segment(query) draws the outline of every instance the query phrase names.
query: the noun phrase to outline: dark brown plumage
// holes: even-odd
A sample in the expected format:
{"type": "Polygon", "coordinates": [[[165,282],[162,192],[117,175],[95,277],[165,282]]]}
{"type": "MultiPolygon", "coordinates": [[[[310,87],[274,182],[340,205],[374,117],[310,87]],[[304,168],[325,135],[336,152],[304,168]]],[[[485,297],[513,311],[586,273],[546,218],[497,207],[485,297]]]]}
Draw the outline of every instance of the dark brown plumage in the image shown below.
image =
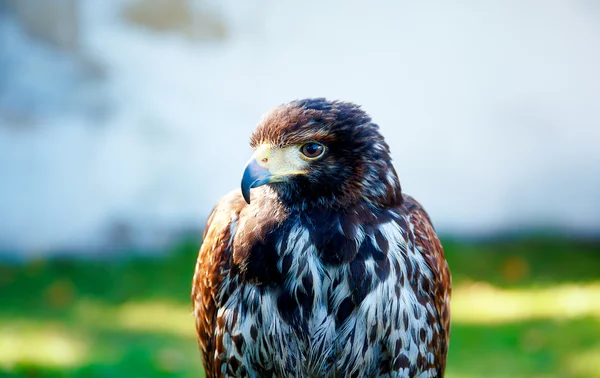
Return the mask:
{"type": "Polygon", "coordinates": [[[443,377],[449,338],[451,278],[442,248],[427,214],[413,198],[402,194],[398,178],[392,164],[388,146],[370,117],[354,104],[308,98],[280,106],[265,116],[250,139],[256,151],[244,172],[241,191],[232,192],[219,201],[208,220],[193,279],[192,296],[199,343],[207,377],[243,376],[288,377],[443,377]]]}

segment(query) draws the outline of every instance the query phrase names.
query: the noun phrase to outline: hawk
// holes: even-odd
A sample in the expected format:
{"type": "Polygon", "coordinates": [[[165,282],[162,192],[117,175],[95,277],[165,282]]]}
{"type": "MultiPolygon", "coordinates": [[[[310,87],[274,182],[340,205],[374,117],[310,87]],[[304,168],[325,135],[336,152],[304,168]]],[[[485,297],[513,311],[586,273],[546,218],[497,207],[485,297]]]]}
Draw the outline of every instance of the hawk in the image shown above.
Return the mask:
{"type": "Polygon", "coordinates": [[[192,297],[199,344],[207,377],[443,377],[449,341],[451,277],[444,253],[427,213],[417,201],[403,193],[386,143],[377,126],[358,105],[318,98],[298,100],[279,106],[264,116],[251,137],[250,143],[255,151],[242,173],[241,191],[233,191],[220,200],[209,217],[193,278],[192,297]]]}

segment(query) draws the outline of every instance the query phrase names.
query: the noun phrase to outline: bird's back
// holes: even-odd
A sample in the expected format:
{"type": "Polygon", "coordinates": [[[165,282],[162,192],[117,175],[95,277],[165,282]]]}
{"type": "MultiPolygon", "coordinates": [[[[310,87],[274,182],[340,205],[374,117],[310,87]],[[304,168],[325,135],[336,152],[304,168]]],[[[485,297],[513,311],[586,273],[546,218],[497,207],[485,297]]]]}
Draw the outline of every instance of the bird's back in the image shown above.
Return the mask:
{"type": "Polygon", "coordinates": [[[450,275],[441,246],[427,215],[421,206],[410,197],[404,196],[402,206],[385,210],[362,206],[340,210],[293,212],[285,211],[266,196],[248,206],[238,194],[232,193],[221,200],[209,218],[194,277],[192,293],[199,342],[208,377],[242,376],[361,377],[389,376],[408,377],[442,377],[445,366],[450,326],[450,275]]]}

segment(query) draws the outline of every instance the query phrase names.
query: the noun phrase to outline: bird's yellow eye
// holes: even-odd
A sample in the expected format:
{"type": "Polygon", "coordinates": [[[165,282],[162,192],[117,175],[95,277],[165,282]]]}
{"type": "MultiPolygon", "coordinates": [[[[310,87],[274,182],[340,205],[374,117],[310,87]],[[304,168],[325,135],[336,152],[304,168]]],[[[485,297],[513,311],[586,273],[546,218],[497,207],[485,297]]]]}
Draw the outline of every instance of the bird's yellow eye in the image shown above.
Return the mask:
{"type": "Polygon", "coordinates": [[[302,145],[300,148],[301,153],[306,157],[310,159],[316,159],[320,157],[324,154],[325,150],[324,146],[318,143],[312,142],[302,145]]]}

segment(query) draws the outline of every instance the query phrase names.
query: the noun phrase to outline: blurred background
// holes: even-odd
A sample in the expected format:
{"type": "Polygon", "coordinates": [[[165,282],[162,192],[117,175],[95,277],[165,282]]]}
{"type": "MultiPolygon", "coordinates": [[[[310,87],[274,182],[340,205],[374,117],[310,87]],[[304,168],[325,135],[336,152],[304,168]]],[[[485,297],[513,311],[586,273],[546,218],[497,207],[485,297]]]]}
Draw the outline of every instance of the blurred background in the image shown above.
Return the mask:
{"type": "Polygon", "coordinates": [[[242,168],[251,153],[247,139],[264,112],[281,103],[304,97],[324,97],[360,103],[380,126],[391,148],[403,189],[424,204],[440,233],[454,278],[452,338],[447,377],[600,377],[600,61],[600,3],[593,0],[449,2],[361,1],[191,0],[0,0],[0,321],[0,377],[202,377],[189,301],[190,282],[206,216],[220,196],[239,186],[242,168]]]}

